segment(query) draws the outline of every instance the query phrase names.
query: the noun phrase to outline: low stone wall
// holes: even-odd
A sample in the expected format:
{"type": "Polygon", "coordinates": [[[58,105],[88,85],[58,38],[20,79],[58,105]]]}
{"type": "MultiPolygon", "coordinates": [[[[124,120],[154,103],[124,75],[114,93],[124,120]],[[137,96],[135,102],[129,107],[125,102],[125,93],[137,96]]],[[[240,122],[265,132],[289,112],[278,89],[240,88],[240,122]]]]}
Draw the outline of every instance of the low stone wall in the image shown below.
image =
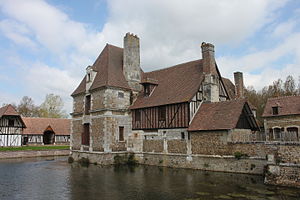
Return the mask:
{"type": "Polygon", "coordinates": [[[210,171],[229,172],[238,173],[257,174],[262,175],[264,171],[264,168],[266,164],[266,160],[260,159],[254,159],[250,158],[244,159],[236,159],[233,157],[228,157],[196,155],[191,156],[176,154],[162,154],[148,153],[144,153],[141,159],[139,159],[142,164],[159,166],[179,168],[185,168],[205,170],[210,171]]]}
{"type": "Polygon", "coordinates": [[[163,152],[164,148],[163,144],[163,140],[144,140],[143,143],[143,151],[146,152],[163,152]]]}
{"type": "Polygon", "coordinates": [[[168,153],[173,153],[186,154],[187,152],[187,144],[185,140],[169,140],[168,139],[167,144],[168,153]]]}
{"type": "Polygon", "coordinates": [[[70,150],[45,150],[33,151],[29,150],[27,151],[4,151],[0,153],[0,159],[17,158],[38,157],[55,156],[65,156],[70,154],[70,150]]]}
{"type": "Polygon", "coordinates": [[[268,165],[267,169],[267,173],[265,175],[265,182],[266,184],[277,185],[285,186],[296,187],[300,188],[300,165],[291,165],[287,164],[283,165],[282,164],[280,165],[268,165]]]}

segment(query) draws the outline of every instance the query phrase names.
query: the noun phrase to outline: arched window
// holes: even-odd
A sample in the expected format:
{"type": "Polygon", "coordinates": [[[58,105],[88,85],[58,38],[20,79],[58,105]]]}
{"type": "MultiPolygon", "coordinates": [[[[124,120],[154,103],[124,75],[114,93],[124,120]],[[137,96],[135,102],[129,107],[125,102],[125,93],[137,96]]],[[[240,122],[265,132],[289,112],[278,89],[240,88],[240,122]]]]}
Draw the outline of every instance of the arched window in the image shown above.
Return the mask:
{"type": "Polygon", "coordinates": [[[299,131],[297,127],[288,127],[287,130],[288,133],[292,135],[290,136],[294,139],[292,140],[297,140],[297,142],[299,138],[298,134],[298,130],[299,131]]]}

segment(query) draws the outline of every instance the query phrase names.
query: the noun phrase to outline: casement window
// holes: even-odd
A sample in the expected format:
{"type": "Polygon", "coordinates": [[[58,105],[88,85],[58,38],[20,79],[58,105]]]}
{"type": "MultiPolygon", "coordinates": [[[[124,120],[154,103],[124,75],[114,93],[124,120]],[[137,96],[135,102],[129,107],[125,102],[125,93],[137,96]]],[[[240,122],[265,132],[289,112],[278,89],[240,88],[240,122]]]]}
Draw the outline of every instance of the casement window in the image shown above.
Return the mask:
{"type": "Polygon", "coordinates": [[[123,126],[119,126],[119,141],[124,141],[124,127],[123,126]]]}
{"type": "Polygon", "coordinates": [[[91,95],[87,95],[85,98],[85,114],[89,114],[90,113],[91,105],[91,95]]]}
{"type": "Polygon", "coordinates": [[[159,121],[165,121],[166,119],[166,107],[164,106],[160,107],[158,109],[158,115],[159,121]]]}
{"type": "Polygon", "coordinates": [[[91,124],[87,123],[83,125],[82,140],[82,145],[89,145],[90,143],[90,125],[91,124]]]}
{"type": "Polygon", "coordinates": [[[118,97],[120,98],[124,98],[124,93],[122,92],[118,92],[118,97]]]}
{"type": "Polygon", "coordinates": [[[141,111],[139,110],[135,110],[135,121],[141,121],[141,111]]]}
{"type": "Polygon", "coordinates": [[[273,116],[274,115],[278,115],[279,113],[279,107],[277,106],[276,106],[272,107],[273,116]]]}
{"type": "Polygon", "coordinates": [[[8,121],[8,125],[9,127],[13,127],[14,125],[14,120],[13,119],[9,119],[8,121]]]}

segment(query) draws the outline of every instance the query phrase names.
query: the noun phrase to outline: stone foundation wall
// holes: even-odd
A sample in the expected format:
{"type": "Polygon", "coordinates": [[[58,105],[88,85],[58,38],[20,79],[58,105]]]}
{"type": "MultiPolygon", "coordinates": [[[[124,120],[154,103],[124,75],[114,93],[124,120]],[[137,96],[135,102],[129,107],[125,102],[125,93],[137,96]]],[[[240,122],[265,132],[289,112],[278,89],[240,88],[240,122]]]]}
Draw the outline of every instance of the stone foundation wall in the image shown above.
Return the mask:
{"type": "Polygon", "coordinates": [[[287,186],[296,187],[300,188],[300,165],[295,166],[289,165],[283,166],[285,165],[269,165],[267,169],[267,172],[265,178],[265,183],[275,185],[287,186]]]}
{"type": "Polygon", "coordinates": [[[143,143],[143,152],[163,152],[164,149],[163,142],[162,140],[144,140],[143,143]]]}
{"type": "Polygon", "coordinates": [[[292,145],[279,145],[278,153],[278,157],[281,163],[287,163],[300,164],[300,145],[294,145],[290,144],[292,145]]]}
{"type": "Polygon", "coordinates": [[[168,153],[174,153],[187,154],[187,145],[186,140],[168,140],[167,143],[167,147],[168,153]]]}
{"type": "Polygon", "coordinates": [[[103,119],[99,118],[94,118],[92,119],[91,128],[91,138],[92,142],[91,142],[93,150],[94,151],[102,151],[103,153],[104,149],[103,147],[104,141],[104,124],[103,119]]]}

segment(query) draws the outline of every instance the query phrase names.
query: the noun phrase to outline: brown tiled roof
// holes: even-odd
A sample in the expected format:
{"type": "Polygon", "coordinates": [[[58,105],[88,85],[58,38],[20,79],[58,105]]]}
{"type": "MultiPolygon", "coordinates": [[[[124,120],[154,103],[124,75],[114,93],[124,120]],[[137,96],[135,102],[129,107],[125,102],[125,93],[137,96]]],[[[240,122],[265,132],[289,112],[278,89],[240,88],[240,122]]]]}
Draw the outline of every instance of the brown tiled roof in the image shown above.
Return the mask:
{"type": "Polygon", "coordinates": [[[222,77],[222,80],[225,86],[225,88],[230,98],[230,99],[234,99],[236,95],[235,94],[235,86],[229,79],[222,77]]]}
{"type": "Polygon", "coordinates": [[[244,105],[248,105],[246,100],[244,99],[239,99],[237,100],[225,101],[213,103],[203,103],[200,107],[198,111],[192,121],[188,129],[189,131],[208,130],[227,130],[236,128],[239,119],[242,113],[244,106],[244,105]]]}
{"type": "Polygon", "coordinates": [[[9,104],[5,106],[0,108],[0,117],[5,116],[19,116],[19,115],[15,109],[11,104],[9,104]]]}
{"type": "MultiPolygon", "coordinates": [[[[90,90],[91,90],[105,86],[119,87],[120,88],[126,89],[130,89],[126,80],[123,74],[123,49],[109,44],[107,44],[96,60],[92,67],[94,69],[93,70],[97,71],[97,74],[92,85],[91,86],[90,90]]],[[[86,78],[84,77],[80,84],[72,94],[72,96],[75,95],[85,92],[86,78]]]]}
{"type": "Polygon", "coordinates": [[[264,111],[262,116],[265,117],[277,116],[290,115],[300,114],[300,96],[285,96],[283,97],[269,98],[267,101],[264,111]],[[279,110],[278,115],[273,115],[272,107],[275,107],[273,106],[277,106],[279,107],[278,112],[279,110]]]}
{"type": "Polygon", "coordinates": [[[46,129],[49,129],[49,125],[55,133],[57,135],[70,135],[71,129],[70,130],[71,123],[70,125],[71,121],[70,119],[50,118],[36,118],[26,117],[22,117],[23,121],[24,121],[27,128],[25,128],[23,134],[43,134],[46,129]]]}
{"type": "MultiPolygon", "coordinates": [[[[203,74],[202,59],[181,64],[171,67],[163,69],[150,72],[143,73],[143,77],[142,80],[148,80],[146,79],[156,80],[158,84],[150,96],[146,97],[141,93],[137,98],[137,99],[129,109],[135,109],[145,107],[149,107],[170,104],[185,102],[190,101],[195,94],[199,90],[200,85],[204,78],[203,74]]],[[[233,85],[229,79],[223,78],[222,79],[230,97],[235,95],[230,93],[233,85]]]]}
{"type": "Polygon", "coordinates": [[[167,104],[170,104],[182,102],[188,102],[195,94],[200,86],[203,78],[202,73],[202,60],[197,60],[191,62],[180,64],[173,67],[163,69],[145,73],[143,79],[149,78],[152,79],[157,80],[158,84],[150,96],[145,98],[142,92],[134,103],[130,108],[133,109],[144,107],[149,107],[167,104]]]}

